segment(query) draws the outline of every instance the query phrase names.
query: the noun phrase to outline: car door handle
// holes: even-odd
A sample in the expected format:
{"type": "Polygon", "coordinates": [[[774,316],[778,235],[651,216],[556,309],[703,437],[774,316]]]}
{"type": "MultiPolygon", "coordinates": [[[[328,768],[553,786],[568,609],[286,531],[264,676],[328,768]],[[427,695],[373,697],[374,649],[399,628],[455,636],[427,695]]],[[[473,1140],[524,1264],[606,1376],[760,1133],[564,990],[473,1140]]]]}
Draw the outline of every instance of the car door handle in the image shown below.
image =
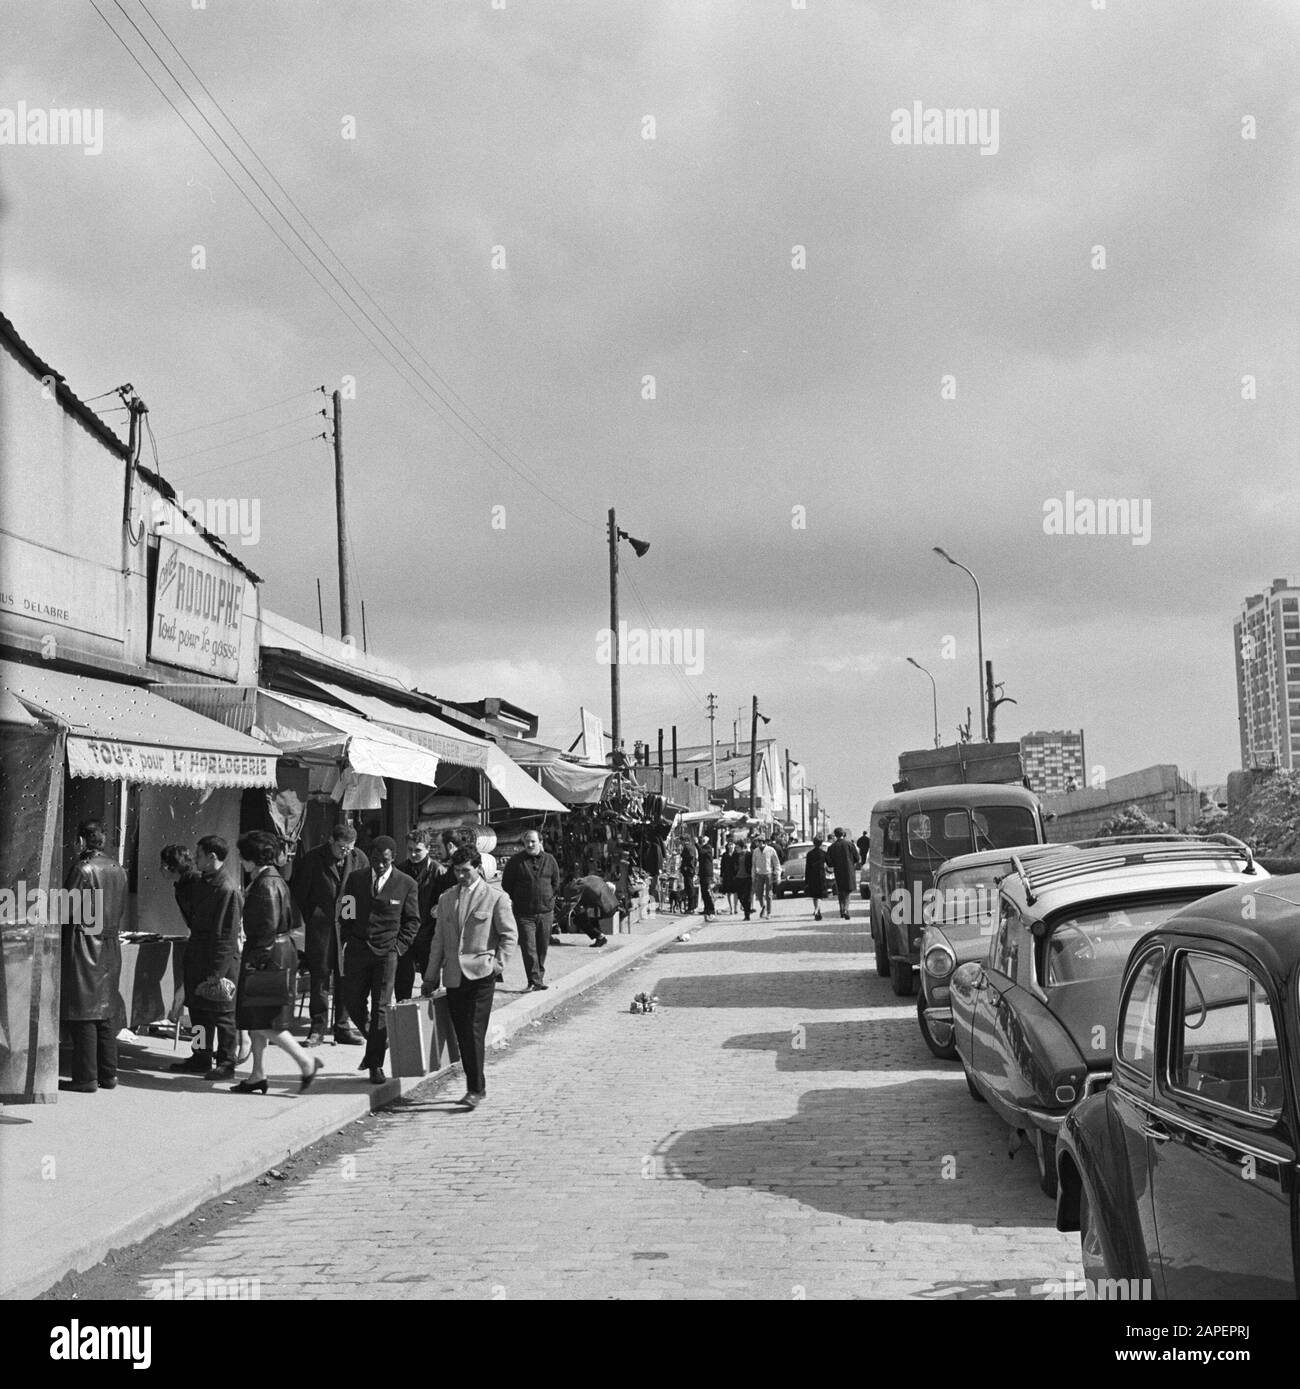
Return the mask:
{"type": "Polygon", "coordinates": [[[1172,1135],[1166,1127],[1158,1121],[1151,1120],[1144,1127],[1143,1132],[1145,1137],[1154,1142],[1161,1143],[1170,1141],[1172,1135]]]}

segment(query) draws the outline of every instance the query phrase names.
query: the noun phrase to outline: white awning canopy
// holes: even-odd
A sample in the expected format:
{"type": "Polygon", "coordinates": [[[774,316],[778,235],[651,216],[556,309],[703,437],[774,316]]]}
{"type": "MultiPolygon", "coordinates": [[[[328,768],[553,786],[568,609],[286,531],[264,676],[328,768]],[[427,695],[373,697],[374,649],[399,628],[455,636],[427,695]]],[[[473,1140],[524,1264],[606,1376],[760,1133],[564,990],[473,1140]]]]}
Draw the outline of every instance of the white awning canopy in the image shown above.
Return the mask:
{"type": "Polygon", "coordinates": [[[386,777],[415,784],[434,786],[439,757],[429,750],[380,725],[342,709],[274,691],[258,689],[258,724],[287,756],[345,762],[356,774],[386,777]]]}
{"type": "Polygon", "coordinates": [[[66,744],[69,773],[78,777],[197,788],[275,787],[277,748],[197,714],[139,687],[17,663],[0,662],[0,687],[30,710],[68,729],[66,744]]]}

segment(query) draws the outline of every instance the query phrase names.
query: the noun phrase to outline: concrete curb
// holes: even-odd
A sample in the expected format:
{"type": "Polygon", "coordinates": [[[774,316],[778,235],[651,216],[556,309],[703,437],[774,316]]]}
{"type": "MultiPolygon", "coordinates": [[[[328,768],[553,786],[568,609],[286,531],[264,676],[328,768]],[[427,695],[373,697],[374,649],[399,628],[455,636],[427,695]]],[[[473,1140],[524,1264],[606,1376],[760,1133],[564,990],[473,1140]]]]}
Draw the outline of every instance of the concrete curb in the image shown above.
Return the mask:
{"type": "MultiPolygon", "coordinates": [[[[20,1280],[0,1286],[0,1300],[27,1300],[39,1296],[68,1274],[92,1268],[114,1251],[127,1248],[185,1218],[205,1203],[247,1183],[315,1143],[426,1084],[459,1069],[459,1063],[421,1077],[395,1078],[361,1092],[332,1096],[327,1112],[313,1106],[285,1110],[268,1134],[242,1134],[209,1153],[208,1170],[177,1188],[160,1192],[146,1213],[114,1220],[112,1215],[94,1232],[87,1232],[53,1250],[44,1262],[26,1266],[20,1280]]],[[[490,1037],[498,1043],[628,967],[672,943],[682,931],[699,929],[699,921],[691,918],[666,918],[668,925],[606,952],[554,983],[546,992],[523,995],[493,1012],[490,1037]]]]}

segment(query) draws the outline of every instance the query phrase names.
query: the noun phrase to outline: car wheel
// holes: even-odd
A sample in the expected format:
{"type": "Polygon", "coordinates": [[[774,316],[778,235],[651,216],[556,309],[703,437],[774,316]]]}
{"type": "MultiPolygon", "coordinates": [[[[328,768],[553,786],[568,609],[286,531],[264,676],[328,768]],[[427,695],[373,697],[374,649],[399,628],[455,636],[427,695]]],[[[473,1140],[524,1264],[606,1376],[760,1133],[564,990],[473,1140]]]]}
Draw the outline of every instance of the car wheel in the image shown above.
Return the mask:
{"type": "Polygon", "coordinates": [[[1090,1289],[1095,1289],[1097,1282],[1108,1276],[1100,1234],[1088,1195],[1087,1185],[1081,1182],[1079,1201],[1079,1221],[1081,1260],[1084,1278],[1090,1289]]]}
{"type": "Polygon", "coordinates": [[[926,1001],[923,995],[919,995],[917,1004],[918,1022],[922,1036],[928,1048],[935,1057],[946,1060],[955,1059],[957,1055],[956,1048],[951,1042],[945,1046],[938,1044],[932,1034],[925,1016],[926,1001]]]}
{"type": "Polygon", "coordinates": [[[1034,1135],[1034,1148],[1037,1164],[1040,1190],[1050,1198],[1055,1199],[1058,1188],[1056,1164],[1056,1138],[1039,1130],[1034,1135]]]}
{"type": "Polygon", "coordinates": [[[987,1102],[984,1096],[977,1088],[969,1070],[963,1061],[963,1070],[966,1083],[969,1092],[972,1098],[978,1102],[983,1103],[987,1102]]]}
{"type": "Polygon", "coordinates": [[[902,962],[890,961],[890,976],[892,988],[896,996],[907,997],[913,995],[915,988],[915,983],[912,967],[909,961],[903,960],[902,962]]]}
{"type": "Polygon", "coordinates": [[[880,939],[874,942],[875,954],[875,969],[878,977],[890,977],[890,963],[886,943],[880,939]]]}

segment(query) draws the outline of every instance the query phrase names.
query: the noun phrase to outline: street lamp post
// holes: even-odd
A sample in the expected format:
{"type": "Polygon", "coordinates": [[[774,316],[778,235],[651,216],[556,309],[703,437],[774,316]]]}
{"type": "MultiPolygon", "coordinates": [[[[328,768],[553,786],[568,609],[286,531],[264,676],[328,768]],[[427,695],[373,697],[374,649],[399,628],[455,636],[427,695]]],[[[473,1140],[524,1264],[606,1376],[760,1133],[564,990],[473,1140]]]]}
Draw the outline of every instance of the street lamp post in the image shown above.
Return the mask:
{"type": "Polygon", "coordinates": [[[934,730],[934,745],[936,749],[940,747],[940,739],[937,715],[937,687],[932,673],[926,668],[909,656],[907,662],[924,673],[929,677],[932,685],[932,695],[934,730]]]}
{"type": "Polygon", "coordinates": [[[621,750],[620,657],[618,590],[619,559],[618,554],[618,539],[627,539],[639,559],[649,550],[649,544],[631,537],[628,533],[617,528],[615,509],[610,507],[608,514],[609,571],[610,575],[610,626],[612,647],[611,658],[611,747],[615,767],[619,765],[617,756],[621,750]]]}
{"type": "Polygon", "coordinates": [[[975,586],[977,615],[978,677],[980,687],[978,705],[981,718],[981,741],[987,741],[987,730],[984,685],[984,664],[982,648],[982,617],[980,588],[977,578],[970,569],[955,560],[941,547],[933,547],[934,552],[954,566],[962,570],[971,578],[975,586]]]}

